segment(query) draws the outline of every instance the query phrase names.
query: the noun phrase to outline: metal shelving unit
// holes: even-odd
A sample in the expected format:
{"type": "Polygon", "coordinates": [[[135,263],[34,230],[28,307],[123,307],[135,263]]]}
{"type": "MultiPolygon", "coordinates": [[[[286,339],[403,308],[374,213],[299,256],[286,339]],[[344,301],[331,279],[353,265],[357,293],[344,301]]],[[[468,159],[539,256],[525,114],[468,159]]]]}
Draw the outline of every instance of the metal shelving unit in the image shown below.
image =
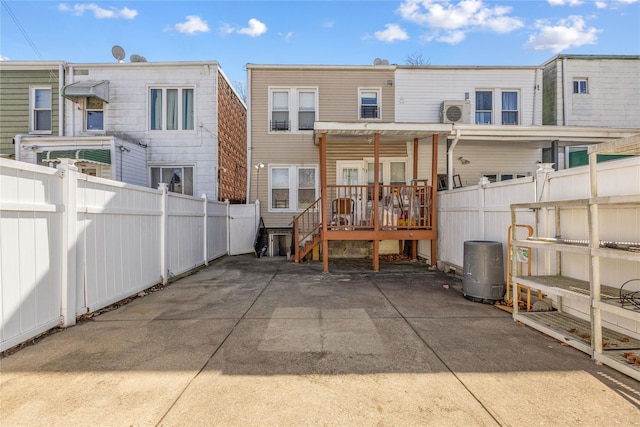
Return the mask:
{"type": "MultiPolygon", "coordinates": [[[[560,275],[530,276],[518,276],[512,271],[512,282],[538,290],[555,299],[556,310],[548,312],[520,312],[516,303],[513,308],[513,318],[590,355],[596,361],[607,365],[635,379],[640,381],[640,365],[629,363],[625,355],[631,353],[640,358],[640,340],[602,326],[602,314],[606,313],[640,322],[640,308],[623,300],[624,290],[602,285],[600,277],[600,258],[609,258],[640,263],[640,243],[619,243],[600,240],[599,210],[603,207],[640,207],[640,194],[633,195],[602,197],[598,196],[596,161],[597,154],[627,154],[640,155],[640,134],[633,137],[589,147],[591,194],[588,199],[518,204],[511,205],[512,228],[515,228],[517,211],[533,209],[551,209],[555,211],[557,230],[560,224],[560,210],[582,208],[587,210],[589,236],[587,240],[567,240],[559,238],[536,238],[518,239],[514,231],[511,237],[511,248],[526,247],[563,253],[581,254],[590,258],[590,280],[586,281],[560,275]],[[566,313],[563,306],[563,298],[582,299],[589,305],[589,318],[582,318],[566,313]]],[[[517,286],[513,286],[513,300],[517,301],[517,286]]]]}

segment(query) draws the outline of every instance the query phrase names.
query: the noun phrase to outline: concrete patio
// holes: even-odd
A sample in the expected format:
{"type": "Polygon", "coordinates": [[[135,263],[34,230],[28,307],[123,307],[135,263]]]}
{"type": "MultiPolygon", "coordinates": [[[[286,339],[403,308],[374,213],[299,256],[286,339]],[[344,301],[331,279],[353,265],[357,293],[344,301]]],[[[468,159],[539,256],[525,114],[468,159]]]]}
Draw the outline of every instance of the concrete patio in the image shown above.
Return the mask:
{"type": "Polygon", "coordinates": [[[3,427],[22,425],[162,426],[203,425],[241,426],[250,425],[397,425],[477,426],[574,425],[640,425],[640,383],[591,360],[589,356],[513,321],[510,314],[493,306],[465,300],[459,289],[460,281],[419,262],[382,263],[378,273],[372,273],[370,260],[332,261],[329,273],[322,273],[322,263],[293,264],[277,258],[257,258],[249,255],[223,258],[191,275],[61,332],[57,332],[0,360],[0,423],[3,427]]]}

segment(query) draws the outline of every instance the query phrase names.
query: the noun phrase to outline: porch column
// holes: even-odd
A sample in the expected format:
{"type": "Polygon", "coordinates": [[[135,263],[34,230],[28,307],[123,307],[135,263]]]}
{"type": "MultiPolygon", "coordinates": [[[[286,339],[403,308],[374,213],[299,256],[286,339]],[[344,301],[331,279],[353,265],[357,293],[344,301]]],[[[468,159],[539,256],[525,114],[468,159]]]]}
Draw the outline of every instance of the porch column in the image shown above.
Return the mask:
{"type": "Polygon", "coordinates": [[[438,134],[434,133],[432,136],[432,179],[431,194],[432,198],[431,203],[431,224],[435,234],[435,238],[431,242],[431,265],[435,267],[436,263],[437,237],[437,193],[438,171],[438,134]]]}
{"type": "Polygon", "coordinates": [[[324,273],[329,271],[329,265],[328,254],[329,252],[327,236],[328,227],[327,220],[328,217],[327,212],[327,176],[326,153],[326,143],[327,133],[323,131],[320,138],[320,163],[321,185],[321,204],[322,226],[322,247],[323,269],[324,273]]]}
{"type": "MultiPolygon", "coordinates": [[[[380,135],[377,131],[374,135],[374,177],[373,216],[374,234],[378,235],[379,229],[379,225],[378,221],[379,215],[379,202],[378,198],[379,192],[379,168],[380,146],[380,135]]],[[[377,272],[379,269],[379,241],[377,238],[373,240],[373,270],[377,272]]]]}
{"type": "MultiPolygon", "coordinates": [[[[413,180],[418,180],[418,166],[419,140],[416,136],[413,141],[413,180]]],[[[417,240],[411,240],[411,259],[416,261],[417,257],[417,240]]],[[[415,181],[412,183],[417,184],[417,182],[415,181]]],[[[413,187],[416,189],[418,187],[413,187]]]]}

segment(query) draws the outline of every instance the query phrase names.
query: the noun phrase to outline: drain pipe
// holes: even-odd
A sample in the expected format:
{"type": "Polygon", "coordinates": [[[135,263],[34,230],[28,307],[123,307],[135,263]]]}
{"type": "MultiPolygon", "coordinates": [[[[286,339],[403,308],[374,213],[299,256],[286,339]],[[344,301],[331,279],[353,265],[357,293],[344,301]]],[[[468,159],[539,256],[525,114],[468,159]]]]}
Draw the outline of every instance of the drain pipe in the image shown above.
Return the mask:
{"type": "MultiPolygon", "coordinates": [[[[456,131],[455,136],[451,144],[447,153],[447,189],[453,189],[453,151],[459,141],[461,134],[459,127],[456,131]]],[[[437,187],[437,183],[433,183],[432,185],[437,187]]]]}
{"type": "Polygon", "coordinates": [[[65,118],[64,109],[65,105],[64,98],[62,95],[64,87],[64,79],[65,77],[64,72],[64,68],[65,68],[64,64],[60,64],[58,74],[59,78],[58,100],[59,109],[58,107],[58,136],[64,136],[64,116],[65,118]]]}

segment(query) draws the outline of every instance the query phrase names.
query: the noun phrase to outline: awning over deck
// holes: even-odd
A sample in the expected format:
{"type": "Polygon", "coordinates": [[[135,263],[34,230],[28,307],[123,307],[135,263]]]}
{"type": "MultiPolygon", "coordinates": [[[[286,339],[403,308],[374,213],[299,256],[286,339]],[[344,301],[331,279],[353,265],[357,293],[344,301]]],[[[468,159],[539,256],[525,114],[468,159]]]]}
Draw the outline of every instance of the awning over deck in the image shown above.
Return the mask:
{"type": "Polygon", "coordinates": [[[44,163],[48,163],[59,162],[59,159],[65,158],[77,160],[79,162],[107,166],[111,166],[111,151],[104,149],[98,149],[96,150],[73,150],[53,151],[49,151],[42,153],[41,162],[44,163]]]}
{"type": "Polygon", "coordinates": [[[85,98],[94,97],[108,103],[109,101],[109,81],[104,80],[100,81],[81,81],[67,85],[63,88],[62,95],[67,98],[77,103],[80,98],[85,98]]]}

